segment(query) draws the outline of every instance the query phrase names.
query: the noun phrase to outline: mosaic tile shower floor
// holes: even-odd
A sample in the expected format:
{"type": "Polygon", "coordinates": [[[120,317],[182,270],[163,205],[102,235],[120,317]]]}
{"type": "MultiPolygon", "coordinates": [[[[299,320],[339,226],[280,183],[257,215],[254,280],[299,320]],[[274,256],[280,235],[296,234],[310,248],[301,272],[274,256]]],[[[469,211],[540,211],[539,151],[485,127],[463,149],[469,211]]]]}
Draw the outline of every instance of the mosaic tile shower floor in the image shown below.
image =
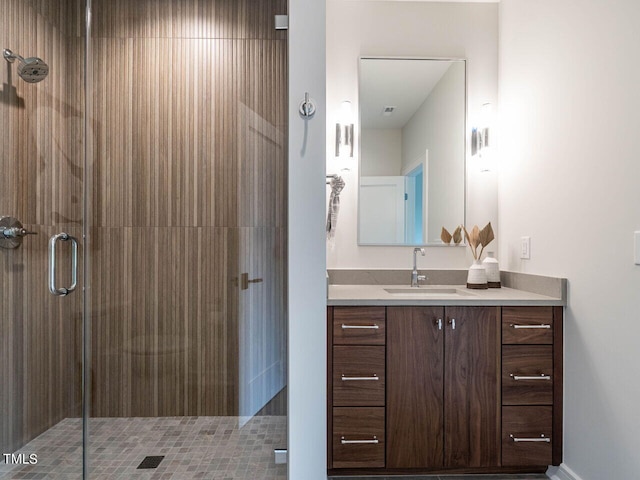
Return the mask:
{"type": "MultiPolygon", "coordinates": [[[[286,448],[286,416],[257,416],[242,425],[238,417],[173,417],[151,418],[96,418],[89,421],[90,437],[89,456],[91,480],[167,479],[182,480],[199,479],[210,480],[286,480],[286,465],[275,465],[273,452],[274,448],[286,448]],[[165,456],[156,469],[138,470],[138,465],[148,456],[165,456]]],[[[16,453],[38,454],[38,463],[34,465],[7,465],[0,457],[0,479],[55,479],[66,480],[81,479],[82,448],[81,443],[82,425],[80,419],[65,419],[26,445],[16,453]]]]}

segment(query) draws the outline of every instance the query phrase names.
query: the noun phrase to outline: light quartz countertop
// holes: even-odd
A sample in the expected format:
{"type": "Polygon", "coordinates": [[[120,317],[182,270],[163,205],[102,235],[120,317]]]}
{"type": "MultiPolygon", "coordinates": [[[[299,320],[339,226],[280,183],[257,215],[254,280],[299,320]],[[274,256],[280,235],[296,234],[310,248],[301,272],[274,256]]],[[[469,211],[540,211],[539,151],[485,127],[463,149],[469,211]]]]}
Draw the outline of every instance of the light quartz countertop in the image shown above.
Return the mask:
{"type": "Polygon", "coordinates": [[[566,303],[563,298],[543,295],[522,290],[504,287],[481,290],[467,289],[465,285],[431,285],[413,288],[406,285],[343,285],[328,285],[327,306],[367,306],[371,305],[384,306],[427,306],[431,305],[438,306],[463,305],[468,306],[508,306],[512,305],[529,306],[562,306],[566,303]],[[402,289],[428,292],[433,289],[451,290],[455,289],[457,293],[433,293],[425,295],[418,293],[400,294],[387,292],[386,289],[402,289]]]}

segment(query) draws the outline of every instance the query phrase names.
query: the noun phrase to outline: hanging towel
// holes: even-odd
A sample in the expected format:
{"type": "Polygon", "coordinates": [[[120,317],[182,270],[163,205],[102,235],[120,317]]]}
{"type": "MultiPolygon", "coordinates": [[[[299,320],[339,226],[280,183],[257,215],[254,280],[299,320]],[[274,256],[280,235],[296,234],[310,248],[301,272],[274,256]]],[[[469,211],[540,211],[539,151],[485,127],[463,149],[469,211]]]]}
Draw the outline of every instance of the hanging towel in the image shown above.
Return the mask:
{"type": "Polygon", "coordinates": [[[337,223],[337,218],[340,206],[340,202],[339,195],[345,185],[344,180],[339,176],[333,176],[330,182],[331,190],[329,202],[326,229],[327,240],[332,241],[334,237],[337,223]]]}

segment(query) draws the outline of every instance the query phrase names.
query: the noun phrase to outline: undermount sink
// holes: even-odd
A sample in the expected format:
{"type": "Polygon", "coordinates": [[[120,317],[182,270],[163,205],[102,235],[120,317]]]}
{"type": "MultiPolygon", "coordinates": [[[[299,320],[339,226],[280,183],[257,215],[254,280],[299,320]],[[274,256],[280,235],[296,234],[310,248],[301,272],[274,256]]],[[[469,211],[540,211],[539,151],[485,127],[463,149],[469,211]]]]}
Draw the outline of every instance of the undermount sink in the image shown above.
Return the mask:
{"type": "Polygon", "coordinates": [[[384,288],[387,293],[394,295],[398,295],[427,296],[474,296],[474,294],[457,288],[445,287],[436,287],[423,286],[419,287],[384,288]]]}

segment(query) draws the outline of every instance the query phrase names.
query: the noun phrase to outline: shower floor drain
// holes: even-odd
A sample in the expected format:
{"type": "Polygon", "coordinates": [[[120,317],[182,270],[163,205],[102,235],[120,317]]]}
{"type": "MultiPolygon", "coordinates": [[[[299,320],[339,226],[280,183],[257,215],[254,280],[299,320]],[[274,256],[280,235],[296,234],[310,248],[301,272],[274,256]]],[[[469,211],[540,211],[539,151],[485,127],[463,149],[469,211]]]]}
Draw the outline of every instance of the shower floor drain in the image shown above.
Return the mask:
{"type": "Polygon", "coordinates": [[[138,469],[154,469],[158,467],[161,462],[164,458],[164,456],[146,456],[137,468],[138,469]]]}

